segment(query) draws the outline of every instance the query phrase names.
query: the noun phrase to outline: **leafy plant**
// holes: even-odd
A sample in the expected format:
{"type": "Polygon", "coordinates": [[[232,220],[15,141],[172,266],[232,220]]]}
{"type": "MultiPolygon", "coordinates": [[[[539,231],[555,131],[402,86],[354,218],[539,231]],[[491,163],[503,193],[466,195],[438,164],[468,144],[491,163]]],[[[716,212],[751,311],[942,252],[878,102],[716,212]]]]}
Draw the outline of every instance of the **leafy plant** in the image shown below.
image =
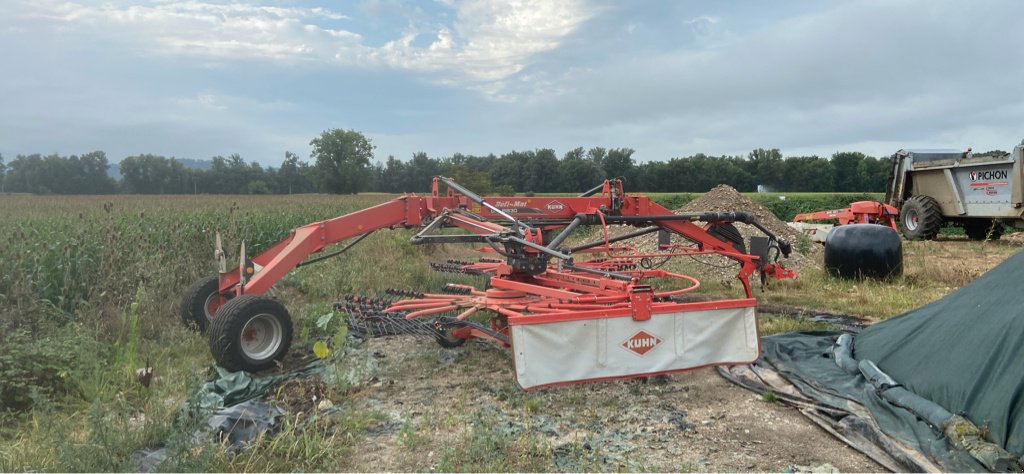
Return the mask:
{"type": "Polygon", "coordinates": [[[67,328],[42,338],[35,338],[28,331],[17,329],[2,336],[0,347],[4,347],[0,354],[0,411],[24,411],[32,407],[40,397],[55,400],[68,395],[82,395],[79,379],[89,374],[87,370],[94,361],[105,359],[107,352],[103,346],[74,328],[67,328]]]}

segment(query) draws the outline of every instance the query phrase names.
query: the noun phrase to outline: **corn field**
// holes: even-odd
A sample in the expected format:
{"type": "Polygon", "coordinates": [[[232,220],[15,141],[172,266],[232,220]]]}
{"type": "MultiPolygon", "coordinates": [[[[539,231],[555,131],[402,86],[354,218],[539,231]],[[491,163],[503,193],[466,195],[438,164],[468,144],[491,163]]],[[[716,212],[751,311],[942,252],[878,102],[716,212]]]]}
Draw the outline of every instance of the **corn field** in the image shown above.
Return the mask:
{"type": "Polygon", "coordinates": [[[44,315],[60,320],[81,320],[85,313],[107,309],[125,309],[142,287],[149,297],[158,300],[174,297],[183,285],[214,270],[211,261],[215,232],[221,231],[230,255],[244,237],[249,249],[254,253],[279,240],[296,226],[342,214],[384,201],[388,196],[345,197],[308,195],[300,197],[261,197],[245,196],[222,198],[183,196],[146,197],[134,196],[68,197],[0,196],[0,208],[4,208],[4,217],[0,222],[0,235],[7,241],[0,248],[0,292],[4,310],[20,309],[8,323],[44,315]]]}

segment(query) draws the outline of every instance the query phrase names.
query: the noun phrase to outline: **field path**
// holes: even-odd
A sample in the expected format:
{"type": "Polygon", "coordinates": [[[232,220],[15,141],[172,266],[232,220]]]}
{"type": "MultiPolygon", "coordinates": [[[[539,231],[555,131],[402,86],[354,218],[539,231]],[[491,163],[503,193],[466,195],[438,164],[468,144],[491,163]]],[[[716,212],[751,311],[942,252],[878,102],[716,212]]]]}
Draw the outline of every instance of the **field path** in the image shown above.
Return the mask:
{"type": "Polygon", "coordinates": [[[364,349],[378,361],[378,370],[366,387],[355,394],[360,406],[381,413],[381,420],[357,446],[354,455],[338,464],[338,469],[364,471],[423,471],[450,468],[441,458],[459,457],[456,465],[469,470],[508,469],[670,471],[781,471],[830,465],[844,472],[875,472],[883,468],[817,427],[793,409],[768,401],[721,378],[713,368],[658,378],[571,386],[526,393],[514,386],[511,360],[502,350],[474,342],[456,350],[440,349],[433,341],[405,336],[370,341],[364,349]],[[475,451],[472,443],[501,446],[511,440],[512,449],[475,451]],[[530,442],[542,446],[532,455],[520,448],[530,442]]]}

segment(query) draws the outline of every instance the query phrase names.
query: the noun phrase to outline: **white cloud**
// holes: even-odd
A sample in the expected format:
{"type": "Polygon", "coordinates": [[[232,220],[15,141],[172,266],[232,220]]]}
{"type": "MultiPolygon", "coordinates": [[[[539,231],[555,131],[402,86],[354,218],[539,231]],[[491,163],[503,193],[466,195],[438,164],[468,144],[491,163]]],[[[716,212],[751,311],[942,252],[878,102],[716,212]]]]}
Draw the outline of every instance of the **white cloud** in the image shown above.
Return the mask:
{"type": "MultiPolygon", "coordinates": [[[[590,137],[626,137],[646,160],[699,152],[733,154],[763,146],[830,153],[843,144],[875,146],[888,143],[952,145],[965,141],[969,130],[987,129],[984,138],[1001,136],[1006,148],[1017,142],[1024,98],[1024,51],[1014,21],[1024,10],[1024,3],[1010,1],[975,4],[933,1],[868,2],[844,3],[822,12],[804,14],[753,29],[722,46],[655,52],[640,50],[630,59],[617,58],[564,76],[559,82],[575,84],[573,88],[552,88],[555,94],[545,95],[523,88],[521,94],[533,93],[532,108],[522,110],[518,119],[535,127],[589,131],[590,137]],[[994,112],[1003,107],[1013,111],[997,119],[994,112]]],[[[698,20],[701,24],[718,27],[729,22],[698,20]]],[[[981,148],[996,148],[1001,145],[972,142],[981,148]]],[[[863,149],[880,154],[890,147],[863,149]]]]}
{"type": "Polygon", "coordinates": [[[379,47],[365,46],[362,36],[348,28],[322,26],[346,21],[352,26],[348,16],[328,9],[266,6],[246,3],[214,3],[200,0],[166,1],[146,5],[117,3],[92,4],[44,0],[20,3],[23,18],[49,22],[58,33],[93,39],[100,35],[124,43],[140,54],[156,54],[218,60],[257,58],[277,61],[324,60],[348,66],[385,67],[427,73],[431,80],[446,84],[472,87],[485,92],[501,89],[498,82],[523,70],[532,55],[552,49],[588,17],[581,0],[551,2],[543,0],[466,0],[453,3],[457,17],[450,25],[438,24],[432,31],[422,32],[422,27],[412,28],[379,47]],[[429,34],[433,39],[426,47],[413,44],[421,34],[429,34]]]}
{"type": "Polygon", "coordinates": [[[105,3],[97,5],[69,2],[40,1],[22,3],[26,18],[52,22],[58,34],[81,35],[85,38],[107,37],[125,43],[131,48],[143,54],[183,55],[196,57],[222,59],[254,57],[276,59],[300,59],[312,55],[316,49],[332,44],[356,45],[361,37],[349,31],[318,26],[305,22],[313,20],[335,22],[347,19],[344,15],[322,8],[288,8],[237,3],[223,4],[189,0],[145,5],[128,5],[105,3]]]}
{"type": "Polygon", "coordinates": [[[439,73],[436,80],[451,84],[467,84],[493,98],[498,98],[503,87],[501,81],[522,71],[533,55],[556,48],[562,40],[589,17],[581,1],[573,0],[553,2],[541,0],[467,0],[456,3],[457,17],[452,26],[439,28],[433,41],[426,48],[414,46],[415,32],[411,32],[370,52],[369,57],[396,68],[439,73]]]}

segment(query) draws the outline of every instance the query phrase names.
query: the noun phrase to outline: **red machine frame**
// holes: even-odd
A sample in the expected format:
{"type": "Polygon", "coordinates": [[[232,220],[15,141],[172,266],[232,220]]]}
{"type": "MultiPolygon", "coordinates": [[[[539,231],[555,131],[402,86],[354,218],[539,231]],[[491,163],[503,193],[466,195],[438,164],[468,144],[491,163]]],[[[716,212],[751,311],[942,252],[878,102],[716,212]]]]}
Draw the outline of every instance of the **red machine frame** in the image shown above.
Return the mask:
{"type": "Polygon", "coordinates": [[[838,220],[838,225],[861,224],[878,224],[887,226],[898,231],[897,222],[899,211],[895,207],[875,201],[852,202],[848,208],[830,210],[799,214],[794,217],[793,221],[798,222],[812,220],[838,220]]]}
{"type": "Polygon", "coordinates": [[[456,321],[463,321],[482,310],[494,313],[488,328],[475,323],[452,327],[449,336],[458,340],[481,338],[511,347],[510,325],[557,320],[598,312],[629,314],[636,321],[647,321],[654,315],[692,310],[693,303],[677,303],[670,298],[698,288],[697,279],[645,265],[652,258],[717,254],[739,262],[737,277],[743,286],[744,297],[701,304],[701,308],[754,307],[749,277],[757,271],[778,278],[793,278],[795,272],[738,249],[736,241],[711,233],[712,228],[739,221],[753,225],[769,236],[778,253],[789,256],[790,245],[771,233],[745,212],[675,214],[646,196],[625,194],[621,180],[607,181],[578,197],[480,197],[447,178],[434,178],[430,196],[405,195],[373,207],[296,228],[285,239],[250,259],[245,256],[244,245],[238,271],[227,269],[225,254],[219,243],[215,255],[221,267],[216,293],[206,300],[206,310],[211,316],[232,297],[263,294],[294,268],[341,253],[377,229],[422,228],[411,242],[481,242],[491,247],[484,249],[504,257],[460,267],[491,276],[487,291],[464,285],[448,285],[459,294],[427,294],[393,303],[386,312],[400,312],[408,319],[457,312],[456,321]],[[657,230],[672,231],[696,245],[692,247],[675,246],[663,252],[644,253],[611,244],[657,230]],[[601,241],[567,250],[561,246],[576,227],[583,225],[601,225],[604,237],[601,241]],[[673,278],[689,282],[689,286],[670,291],[655,291],[646,281],[657,278],[673,278]],[[356,238],[356,242],[330,255],[305,260],[330,245],[356,238]],[[608,224],[634,225],[643,229],[626,235],[608,236],[608,224]],[[445,226],[463,229],[467,234],[455,235],[434,233],[445,226]],[[597,253],[606,256],[577,261],[577,256],[597,253]]]}

